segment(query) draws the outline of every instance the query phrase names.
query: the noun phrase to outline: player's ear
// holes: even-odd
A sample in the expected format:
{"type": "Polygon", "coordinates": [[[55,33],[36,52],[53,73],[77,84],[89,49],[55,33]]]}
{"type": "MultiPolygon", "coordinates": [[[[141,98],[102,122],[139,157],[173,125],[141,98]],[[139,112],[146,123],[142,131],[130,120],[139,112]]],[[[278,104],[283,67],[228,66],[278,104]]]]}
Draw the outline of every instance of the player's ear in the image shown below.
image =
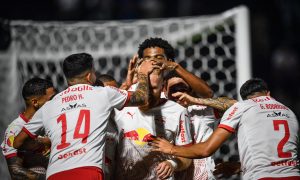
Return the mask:
{"type": "Polygon", "coordinates": [[[34,97],[34,98],[31,99],[31,105],[37,109],[39,108],[39,104],[38,99],[34,97]]]}
{"type": "Polygon", "coordinates": [[[95,83],[96,79],[95,73],[91,72],[89,72],[86,76],[86,78],[87,82],[88,82],[92,85],[95,83]]]}
{"type": "Polygon", "coordinates": [[[271,95],[270,91],[267,91],[267,96],[271,96],[271,95]]]}

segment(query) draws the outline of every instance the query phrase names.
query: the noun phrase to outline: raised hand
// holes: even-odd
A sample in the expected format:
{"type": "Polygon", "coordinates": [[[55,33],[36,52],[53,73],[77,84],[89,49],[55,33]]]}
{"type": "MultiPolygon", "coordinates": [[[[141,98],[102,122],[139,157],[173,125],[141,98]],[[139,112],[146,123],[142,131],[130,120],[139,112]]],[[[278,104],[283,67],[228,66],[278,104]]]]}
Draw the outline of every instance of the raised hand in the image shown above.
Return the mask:
{"type": "Polygon", "coordinates": [[[137,79],[134,79],[135,74],[136,70],[136,67],[138,59],[138,54],[135,54],[132,59],[130,59],[128,66],[127,76],[125,82],[121,85],[120,89],[124,89],[127,90],[131,85],[136,83],[137,81],[137,79]]]}
{"type": "Polygon", "coordinates": [[[174,93],[172,95],[176,100],[177,98],[177,103],[181,104],[181,105],[186,107],[192,105],[196,104],[197,98],[191,96],[186,93],[178,92],[174,93]]]}

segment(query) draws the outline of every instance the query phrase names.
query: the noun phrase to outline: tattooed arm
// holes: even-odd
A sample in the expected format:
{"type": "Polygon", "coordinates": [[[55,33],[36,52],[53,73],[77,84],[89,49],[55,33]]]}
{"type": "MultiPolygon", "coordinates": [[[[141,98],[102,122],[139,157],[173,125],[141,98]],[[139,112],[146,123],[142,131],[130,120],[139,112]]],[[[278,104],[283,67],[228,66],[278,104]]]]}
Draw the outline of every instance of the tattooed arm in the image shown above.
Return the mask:
{"type": "Polygon", "coordinates": [[[189,95],[185,93],[178,92],[171,95],[177,98],[178,98],[178,103],[179,103],[185,106],[192,105],[202,105],[209,106],[213,108],[223,112],[225,111],[235,103],[237,102],[237,101],[231,98],[226,97],[210,98],[196,98],[189,95]]]}
{"type": "Polygon", "coordinates": [[[220,97],[216,98],[205,98],[207,99],[201,98],[197,98],[196,100],[199,104],[207,106],[213,107],[213,108],[223,112],[225,111],[235,103],[237,102],[236,100],[226,97],[220,97]]]}
{"type": "Polygon", "coordinates": [[[149,74],[155,69],[160,69],[162,68],[158,66],[155,61],[146,61],[145,59],[139,67],[137,76],[138,78],[138,85],[136,91],[132,93],[128,103],[127,106],[136,106],[145,105],[149,103],[149,74]]]}
{"type": "Polygon", "coordinates": [[[33,180],[42,180],[46,179],[45,175],[43,174],[36,173],[30,170],[23,167],[23,159],[17,156],[6,159],[6,160],[11,177],[14,180],[22,180],[26,179],[33,180]]]}

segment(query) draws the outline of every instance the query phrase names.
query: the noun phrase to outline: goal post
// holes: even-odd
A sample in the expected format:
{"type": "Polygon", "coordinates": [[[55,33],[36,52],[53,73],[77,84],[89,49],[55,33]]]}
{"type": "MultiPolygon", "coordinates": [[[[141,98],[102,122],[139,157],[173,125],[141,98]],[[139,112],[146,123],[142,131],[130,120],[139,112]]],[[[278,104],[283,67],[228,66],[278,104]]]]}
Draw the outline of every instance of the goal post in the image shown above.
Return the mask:
{"type": "MultiPolygon", "coordinates": [[[[169,41],[176,50],[176,61],[185,68],[206,81],[214,91],[216,96],[227,96],[239,99],[238,90],[242,83],[251,77],[251,71],[249,31],[249,13],[247,7],[241,6],[229,10],[220,14],[190,17],[159,19],[115,21],[69,22],[10,21],[12,41],[7,51],[0,51],[0,61],[2,72],[0,76],[2,82],[0,86],[1,92],[0,98],[2,102],[1,115],[1,133],[0,138],[3,139],[3,133],[8,124],[17,116],[24,106],[21,96],[21,88],[25,81],[35,76],[51,80],[60,92],[68,85],[64,79],[61,65],[64,58],[73,53],[86,52],[91,54],[95,60],[95,69],[101,73],[111,74],[119,83],[125,79],[129,60],[138,49],[139,44],[149,37],[161,37],[169,41]]],[[[228,142],[230,152],[226,154],[217,153],[215,154],[225,160],[236,154],[235,142],[228,142]]],[[[6,174],[5,168],[2,164],[1,171],[6,174]]]]}

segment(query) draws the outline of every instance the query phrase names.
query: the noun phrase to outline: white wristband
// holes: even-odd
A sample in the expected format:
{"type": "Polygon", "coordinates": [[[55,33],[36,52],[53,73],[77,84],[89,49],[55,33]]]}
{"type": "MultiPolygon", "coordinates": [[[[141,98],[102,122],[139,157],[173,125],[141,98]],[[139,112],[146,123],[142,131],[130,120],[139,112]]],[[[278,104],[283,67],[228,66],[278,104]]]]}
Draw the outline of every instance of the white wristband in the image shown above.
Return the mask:
{"type": "Polygon", "coordinates": [[[170,160],[166,160],[171,163],[172,167],[176,170],[178,166],[178,163],[174,160],[168,159],[170,160]]]}

